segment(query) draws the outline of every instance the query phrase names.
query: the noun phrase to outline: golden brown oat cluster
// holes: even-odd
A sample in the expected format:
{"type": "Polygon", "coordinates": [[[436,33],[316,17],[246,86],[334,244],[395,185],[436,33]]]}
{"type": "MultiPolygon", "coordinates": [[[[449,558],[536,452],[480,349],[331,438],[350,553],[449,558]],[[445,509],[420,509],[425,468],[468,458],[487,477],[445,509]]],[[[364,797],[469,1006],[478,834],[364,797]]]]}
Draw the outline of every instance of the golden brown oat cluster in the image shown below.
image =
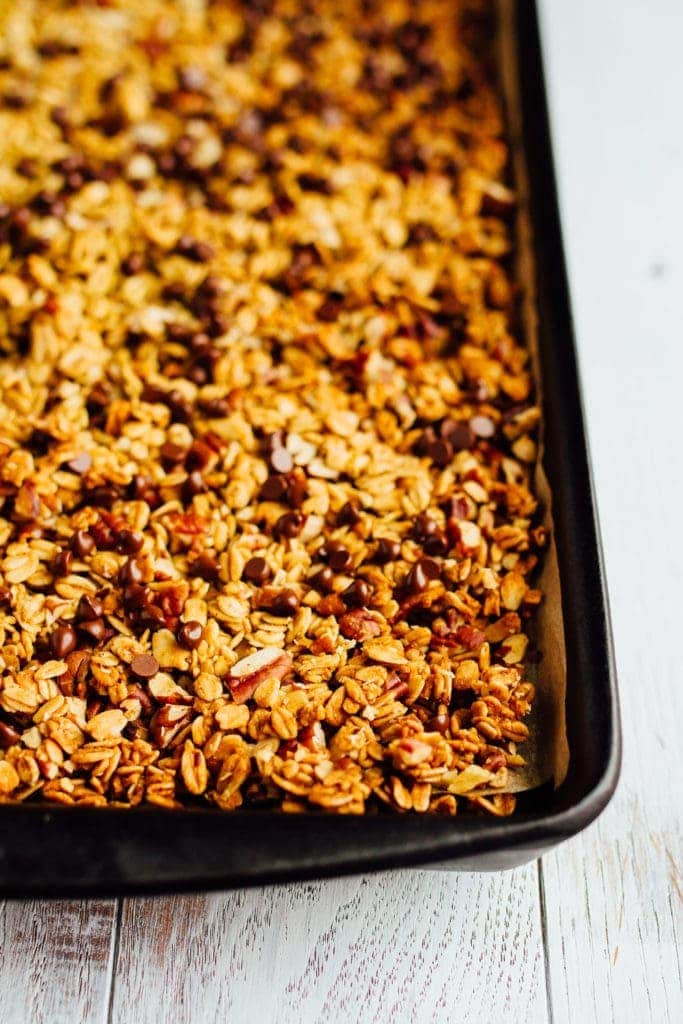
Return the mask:
{"type": "Polygon", "coordinates": [[[528,584],[544,540],[531,487],[539,412],[533,401],[528,354],[515,335],[515,287],[508,274],[514,195],[505,183],[507,158],[500,107],[480,51],[487,29],[478,4],[430,2],[133,0],[41,0],[2,8],[0,83],[0,800],[44,799],[68,804],[257,807],[358,813],[383,808],[454,814],[460,803],[502,816],[515,807],[509,784],[519,765],[534,688],[525,678],[529,619],[541,595],[528,584]]]}

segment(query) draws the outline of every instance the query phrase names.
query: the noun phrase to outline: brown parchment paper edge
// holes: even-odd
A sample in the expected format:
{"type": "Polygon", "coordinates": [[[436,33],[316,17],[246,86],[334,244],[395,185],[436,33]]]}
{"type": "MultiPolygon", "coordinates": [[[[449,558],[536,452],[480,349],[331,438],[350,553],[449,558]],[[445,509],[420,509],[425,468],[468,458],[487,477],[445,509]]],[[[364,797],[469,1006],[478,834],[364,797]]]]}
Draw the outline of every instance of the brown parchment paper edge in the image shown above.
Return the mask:
{"type": "MultiPolygon", "coordinates": [[[[531,631],[531,640],[540,650],[542,658],[527,674],[537,688],[536,699],[527,721],[531,735],[520,751],[527,761],[527,765],[513,773],[504,791],[519,792],[536,787],[552,778],[556,787],[566,778],[569,761],[565,708],[567,672],[559,570],[552,515],[553,497],[543,465],[544,439],[542,422],[540,433],[539,451],[534,473],[534,490],[543,510],[542,520],[549,533],[549,543],[543,555],[537,586],[542,590],[543,599],[531,631]]],[[[543,381],[540,368],[533,235],[529,206],[529,186],[522,132],[521,102],[515,37],[514,0],[499,0],[495,4],[497,34],[495,50],[499,80],[505,107],[506,137],[510,147],[513,176],[518,199],[515,233],[515,276],[523,288],[521,315],[525,340],[531,358],[537,401],[543,405],[543,381]]]]}

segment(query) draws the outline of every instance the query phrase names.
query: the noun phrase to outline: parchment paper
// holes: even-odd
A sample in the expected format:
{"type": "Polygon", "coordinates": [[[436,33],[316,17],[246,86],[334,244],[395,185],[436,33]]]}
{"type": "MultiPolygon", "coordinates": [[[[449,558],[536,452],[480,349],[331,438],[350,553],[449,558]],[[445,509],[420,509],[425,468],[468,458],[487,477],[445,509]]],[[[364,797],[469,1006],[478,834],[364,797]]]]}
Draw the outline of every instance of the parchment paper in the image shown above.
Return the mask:
{"type": "MultiPolygon", "coordinates": [[[[543,427],[541,423],[539,456],[534,475],[534,490],[543,510],[543,522],[549,533],[549,544],[543,554],[540,572],[536,584],[543,591],[543,599],[531,631],[532,642],[541,650],[542,658],[539,664],[528,669],[527,676],[537,688],[536,700],[526,722],[530,730],[530,739],[520,750],[528,764],[512,774],[506,792],[521,792],[553,779],[556,787],[565,779],[569,760],[565,712],[566,680],[567,672],[559,572],[552,517],[552,494],[542,463],[544,450],[543,427]]],[[[538,403],[542,404],[543,390],[538,351],[538,321],[535,293],[533,236],[528,202],[529,186],[522,139],[518,68],[514,34],[513,0],[500,0],[496,5],[498,29],[496,50],[500,82],[506,109],[506,137],[510,145],[515,188],[519,197],[515,229],[515,276],[523,288],[522,321],[526,342],[531,356],[538,403]]]]}

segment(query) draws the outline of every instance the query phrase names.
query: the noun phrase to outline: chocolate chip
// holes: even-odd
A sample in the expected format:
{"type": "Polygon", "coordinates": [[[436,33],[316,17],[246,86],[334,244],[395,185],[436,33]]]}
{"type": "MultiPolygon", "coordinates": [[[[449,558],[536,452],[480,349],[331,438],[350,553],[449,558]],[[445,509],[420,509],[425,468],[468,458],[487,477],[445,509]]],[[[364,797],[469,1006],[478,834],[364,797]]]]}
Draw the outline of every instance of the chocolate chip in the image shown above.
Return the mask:
{"type": "Polygon", "coordinates": [[[219,567],[215,558],[207,552],[202,552],[192,564],[191,569],[192,575],[198,576],[206,581],[216,583],[219,578],[219,567]]]}
{"type": "Polygon", "coordinates": [[[128,559],[121,568],[118,575],[119,583],[123,586],[142,583],[143,578],[143,571],[139,564],[133,559],[128,559]]]}
{"type": "Polygon", "coordinates": [[[342,599],[348,607],[356,608],[365,607],[369,603],[371,593],[369,585],[363,580],[355,580],[342,593],[342,599]]]}
{"type": "Polygon", "coordinates": [[[137,554],[142,548],[144,541],[144,537],[141,532],[124,529],[119,532],[116,541],[116,549],[118,552],[130,555],[137,554]]]}
{"type": "Polygon", "coordinates": [[[118,491],[116,487],[108,485],[100,485],[85,490],[84,495],[84,503],[91,506],[110,508],[119,497],[118,491]]]}
{"type": "Polygon", "coordinates": [[[257,585],[261,585],[267,582],[272,576],[272,572],[268,564],[264,558],[256,556],[248,560],[243,569],[242,575],[244,579],[257,585]]]}
{"type": "Polygon", "coordinates": [[[176,246],[176,251],[182,256],[195,262],[204,263],[212,259],[215,254],[213,246],[204,241],[196,240],[188,236],[181,236],[176,246]]]}
{"type": "Polygon", "coordinates": [[[147,599],[147,592],[144,586],[136,585],[131,585],[124,588],[122,597],[124,608],[129,612],[135,612],[140,610],[145,607],[147,599]]]}
{"type": "Polygon", "coordinates": [[[422,571],[428,579],[439,579],[441,574],[441,569],[438,563],[431,558],[421,558],[418,563],[422,571]]]}
{"type": "Polygon", "coordinates": [[[284,447],[276,447],[270,454],[268,459],[271,469],[277,473],[286,473],[292,470],[294,464],[290,452],[284,447]]]}
{"type": "Polygon", "coordinates": [[[144,255],[140,253],[131,253],[123,259],[120,265],[121,272],[126,276],[136,275],[144,271],[146,267],[146,260],[144,255]]]}
{"type": "Polygon", "coordinates": [[[287,495],[287,485],[285,480],[278,476],[272,476],[267,478],[261,487],[259,493],[259,499],[265,501],[282,501],[287,495]]]}
{"type": "Polygon", "coordinates": [[[200,399],[198,403],[200,409],[208,418],[223,418],[228,416],[230,412],[230,404],[226,398],[215,398],[211,399],[200,399]]]}
{"type": "Polygon", "coordinates": [[[325,593],[330,593],[334,585],[334,574],[330,566],[326,566],[307,580],[312,587],[325,593]]]}
{"type": "Polygon", "coordinates": [[[112,635],[112,631],[108,629],[104,621],[100,618],[90,620],[81,622],[78,625],[79,632],[85,635],[97,643],[112,635]]]}
{"type": "Polygon", "coordinates": [[[96,546],[93,538],[86,530],[77,530],[71,539],[70,544],[71,548],[76,556],[81,559],[92,553],[96,546]]]}
{"type": "Polygon", "coordinates": [[[337,525],[341,526],[345,525],[353,527],[361,522],[361,517],[359,513],[358,508],[355,502],[349,501],[340,509],[337,515],[337,525]]]}
{"type": "Polygon", "coordinates": [[[198,470],[193,470],[188,476],[183,485],[183,496],[186,501],[190,501],[195,496],[206,492],[208,488],[201,474],[198,470]]]}
{"type": "Polygon", "coordinates": [[[52,635],[51,641],[53,653],[57,659],[61,659],[76,649],[77,643],[77,636],[76,632],[70,624],[59,625],[52,635]]]}
{"type": "Polygon", "coordinates": [[[274,536],[279,539],[284,538],[292,538],[298,536],[302,529],[306,518],[303,514],[295,512],[282,514],[276,522],[273,529],[274,536]]]}
{"type": "Polygon", "coordinates": [[[430,447],[438,440],[436,433],[433,427],[427,427],[420,435],[415,443],[413,450],[418,456],[425,456],[429,454],[430,447]]]}
{"type": "Polygon", "coordinates": [[[450,419],[445,419],[441,426],[441,434],[442,438],[450,443],[454,451],[458,451],[470,448],[474,445],[474,436],[471,429],[467,424],[450,419]]]}
{"type": "Polygon", "coordinates": [[[193,409],[192,404],[180,391],[174,390],[167,395],[166,402],[171,412],[171,422],[187,424],[191,421],[193,409]]]}
{"type": "Polygon", "coordinates": [[[386,564],[399,558],[401,553],[401,546],[398,541],[385,538],[380,538],[377,544],[372,560],[379,564],[386,564]]]}
{"type": "Polygon", "coordinates": [[[193,619],[182,624],[178,632],[177,637],[179,644],[188,649],[192,650],[197,648],[202,639],[203,627],[201,623],[193,619]]]}
{"type": "Polygon", "coordinates": [[[318,555],[328,562],[329,566],[336,572],[349,572],[353,567],[353,558],[347,547],[341,543],[336,541],[331,541],[319,549],[318,555]]]}
{"type": "Polygon", "coordinates": [[[103,605],[99,598],[94,595],[82,595],[78,604],[76,616],[79,621],[90,621],[101,617],[103,610],[103,605]]]}
{"type": "Polygon", "coordinates": [[[496,426],[494,422],[490,417],[483,415],[475,415],[470,419],[469,424],[472,431],[477,437],[484,439],[488,439],[494,436],[496,432],[496,426]]]}
{"type": "Polygon", "coordinates": [[[77,455],[66,463],[66,467],[73,472],[79,475],[81,475],[91,468],[92,464],[92,459],[89,453],[84,452],[77,455]]]}
{"type": "Polygon", "coordinates": [[[344,296],[338,293],[331,293],[328,297],[319,307],[317,311],[317,317],[325,322],[336,322],[344,304],[344,296]]]}
{"type": "Polygon", "coordinates": [[[53,572],[56,577],[62,577],[67,576],[70,572],[73,559],[73,552],[69,550],[66,550],[59,553],[54,560],[52,564],[52,568],[53,572]]]}
{"type": "Polygon", "coordinates": [[[11,604],[11,592],[9,588],[5,586],[0,586],[0,607],[6,607],[11,604]]]}
{"type": "Polygon", "coordinates": [[[422,513],[416,517],[411,532],[412,536],[418,543],[422,543],[439,532],[438,523],[426,513],[422,513]]]}
{"type": "Polygon", "coordinates": [[[288,617],[295,615],[299,607],[299,600],[297,595],[293,590],[285,589],[275,595],[269,606],[269,610],[277,616],[288,617]]]}
{"type": "Polygon", "coordinates": [[[445,534],[441,530],[425,540],[423,544],[423,549],[426,554],[439,557],[445,556],[449,549],[449,544],[445,534]]]}
{"type": "Polygon", "coordinates": [[[21,738],[21,734],[11,726],[4,722],[0,722],[0,749],[6,749],[20,742],[21,738]]]}
{"type": "Polygon", "coordinates": [[[131,671],[140,678],[148,679],[155,675],[159,669],[159,664],[157,660],[151,653],[145,652],[134,655],[130,665],[131,671]]]}
{"type": "Polygon", "coordinates": [[[453,457],[453,448],[451,444],[448,440],[436,439],[428,446],[427,453],[436,466],[443,468],[449,465],[453,457]]]}
{"type": "Polygon", "coordinates": [[[436,578],[429,575],[433,570],[433,566],[436,566],[438,576],[438,566],[429,559],[420,559],[411,569],[405,579],[404,584],[405,591],[409,594],[416,594],[425,590],[428,584],[430,578],[436,578]]]}

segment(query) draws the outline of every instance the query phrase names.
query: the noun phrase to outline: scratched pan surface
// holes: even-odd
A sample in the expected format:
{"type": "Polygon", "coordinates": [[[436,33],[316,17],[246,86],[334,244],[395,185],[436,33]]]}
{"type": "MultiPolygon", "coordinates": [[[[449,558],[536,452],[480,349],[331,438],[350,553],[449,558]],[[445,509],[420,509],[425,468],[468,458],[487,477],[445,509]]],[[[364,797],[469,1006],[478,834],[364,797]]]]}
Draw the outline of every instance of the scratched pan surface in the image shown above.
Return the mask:
{"type": "Polygon", "coordinates": [[[568,683],[565,715],[571,759],[565,781],[556,791],[549,786],[521,795],[515,815],[510,819],[383,816],[370,817],[294,816],[261,812],[167,811],[143,808],[127,811],[8,805],[0,807],[0,895],[21,896],[93,895],[234,887],[423,864],[458,870],[497,870],[523,864],[581,830],[602,811],[616,788],[620,761],[620,733],[616,684],[605,583],[579,386],[550,143],[539,36],[535,4],[517,0],[514,17],[522,113],[523,150],[530,189],[530,210],[534,239],[540,363],[543,383],[545,427],[545,467],[554,499],[554,523],[561,582],[568,683]]]}

